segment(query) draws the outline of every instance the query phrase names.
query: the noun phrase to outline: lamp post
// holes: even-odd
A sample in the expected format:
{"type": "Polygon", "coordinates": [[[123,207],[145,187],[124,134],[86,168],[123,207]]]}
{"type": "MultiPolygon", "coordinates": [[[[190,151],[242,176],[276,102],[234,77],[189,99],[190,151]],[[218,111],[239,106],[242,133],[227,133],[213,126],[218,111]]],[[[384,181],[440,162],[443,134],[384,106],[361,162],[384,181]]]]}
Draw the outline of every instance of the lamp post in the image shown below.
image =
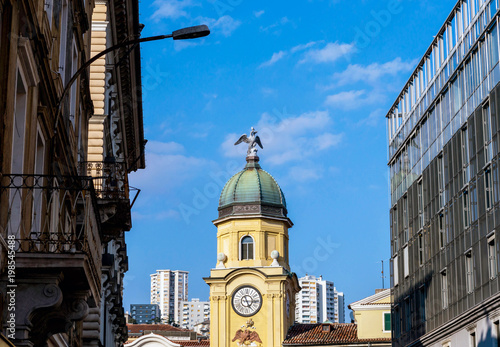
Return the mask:
{"type": "MultiPolygon", "coordinates": [[[[62,109],[63,100],[69,90],[73,84],[86,68],[90,66],[95,61],[108,53],[126,46],[135,45],[144,42],[154,41],[169,38],[173,38],[173,40],[181,40],[198,38],[206,36],[210,34],[210,31],[207,25],[199,25],[197,26],[189,27],[177,30],[168,35],[161,35],[135,39],[123,42],[108,48],[94,56],[82,65],[74,74],[66,85],[58,101],[53,136],[57,133],[58,122],[62,109]]],[[[130,53],[131,49],[127,52],[130,53]]]]}

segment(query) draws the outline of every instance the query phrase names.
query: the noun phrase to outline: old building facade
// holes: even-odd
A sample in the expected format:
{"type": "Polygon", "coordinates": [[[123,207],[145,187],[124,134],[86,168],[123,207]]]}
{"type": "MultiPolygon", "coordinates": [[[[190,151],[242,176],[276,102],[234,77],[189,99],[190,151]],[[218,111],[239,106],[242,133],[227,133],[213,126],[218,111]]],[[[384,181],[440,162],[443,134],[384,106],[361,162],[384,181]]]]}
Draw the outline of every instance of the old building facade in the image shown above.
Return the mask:
{"type": "Polygon", "coordinates": [[[68,346],[118,346],[128,339],[122,304],[123,275],[127,268],[125,232],[131,228],[128,173],[144,167],[141,96],[139,47],[126,47],[96,62],[70,85],[71,78],[90,57],[108,47],[139,35],[138,1],[85,1],[51,0],[45,1],[19,0],[1,0],[0,5],[0,286],[3,313],[1,320],[2,332],[17,346],[63,345],[68,346]],[[69,92],[61,99],[66,85],[69,92]]]}

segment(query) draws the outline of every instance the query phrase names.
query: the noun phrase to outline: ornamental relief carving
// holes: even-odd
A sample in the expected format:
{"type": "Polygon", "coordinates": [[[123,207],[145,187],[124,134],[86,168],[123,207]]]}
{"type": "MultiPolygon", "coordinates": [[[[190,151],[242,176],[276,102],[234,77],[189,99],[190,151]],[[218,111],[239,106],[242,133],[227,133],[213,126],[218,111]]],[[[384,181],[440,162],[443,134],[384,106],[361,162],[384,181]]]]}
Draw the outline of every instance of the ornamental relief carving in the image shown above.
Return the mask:
{"type": "Polygon", "coordinates": [[[272,294],[266,294],[266,297],[270,299],[277,298],[283,298],[286,296],[283,294],[274,293],[272,294]]]}
{"type": "Polygon", "coordinates": [[[239,206],[234,206],[234,212],[240,212],[244,213],[259,212],[260,210],[260,206],[256,205],[237,205],[239,206]]]}
{"type": "Polygon", "coordinates": [[[219,211],[219,216],[224,216],[232,213],[233,209],[232,207],[229,207],[225,208],[219,211]]]}
{"type": "Polygon", "coordinates": [[[222,296],[212,296],[209,298],[211,302],[212,301],[223,301],[227,299],[227,296],[220,295],[222,296]]]}
{"type": "Polygon", "coordinates": [[[232,341],[233,342],[237,341],[237,346],[261,346],[262,342],[261,338],[256,330],[256,328],[252,319],[249,319],[236,333],[232,341]]]}
{"type": "Polygon", "coordinates": [[[261,209],[263,213],[267,213],[279,215],[282,215],[282,209],[277,207],[266,206],[262,206],[261,209]]]}

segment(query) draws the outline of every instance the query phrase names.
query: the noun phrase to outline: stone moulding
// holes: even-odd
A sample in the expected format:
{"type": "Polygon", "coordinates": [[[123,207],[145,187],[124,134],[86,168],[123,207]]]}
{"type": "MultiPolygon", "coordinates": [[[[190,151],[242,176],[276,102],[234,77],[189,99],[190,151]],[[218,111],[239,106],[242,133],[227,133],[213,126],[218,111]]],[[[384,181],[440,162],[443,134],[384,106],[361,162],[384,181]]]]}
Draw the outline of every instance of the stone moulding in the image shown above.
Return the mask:
{"type": "Polygon", "coordinates": [[[223,208],[224,209],[219,210],[219,218],[234,215],[258,214],[274,216],[275,217],[286,217],[287,214],[285,209],[282,207],[278,207],[266,205],[246,204],[240,205],[235,205],[223,208]]]}

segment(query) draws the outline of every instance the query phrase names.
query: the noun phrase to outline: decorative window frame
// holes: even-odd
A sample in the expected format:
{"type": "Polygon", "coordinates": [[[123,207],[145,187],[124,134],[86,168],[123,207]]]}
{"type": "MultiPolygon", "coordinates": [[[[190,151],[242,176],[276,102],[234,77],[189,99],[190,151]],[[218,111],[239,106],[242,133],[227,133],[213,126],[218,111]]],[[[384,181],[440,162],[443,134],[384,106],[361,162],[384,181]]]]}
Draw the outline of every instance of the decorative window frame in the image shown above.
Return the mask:
{"type": "Polygon", "coordinates": [[[254,260],[255,258],[255,246],[256,244],[255,239],[252,235],[248,234],[246,234],[240,237],[238,250],[239,254],[239,261],[246,260],[254,260]],[[242,240],[247,236],[251,238],[252,240],[253,246],[253,250],[252,259],[242,259],[242,240]]]}

